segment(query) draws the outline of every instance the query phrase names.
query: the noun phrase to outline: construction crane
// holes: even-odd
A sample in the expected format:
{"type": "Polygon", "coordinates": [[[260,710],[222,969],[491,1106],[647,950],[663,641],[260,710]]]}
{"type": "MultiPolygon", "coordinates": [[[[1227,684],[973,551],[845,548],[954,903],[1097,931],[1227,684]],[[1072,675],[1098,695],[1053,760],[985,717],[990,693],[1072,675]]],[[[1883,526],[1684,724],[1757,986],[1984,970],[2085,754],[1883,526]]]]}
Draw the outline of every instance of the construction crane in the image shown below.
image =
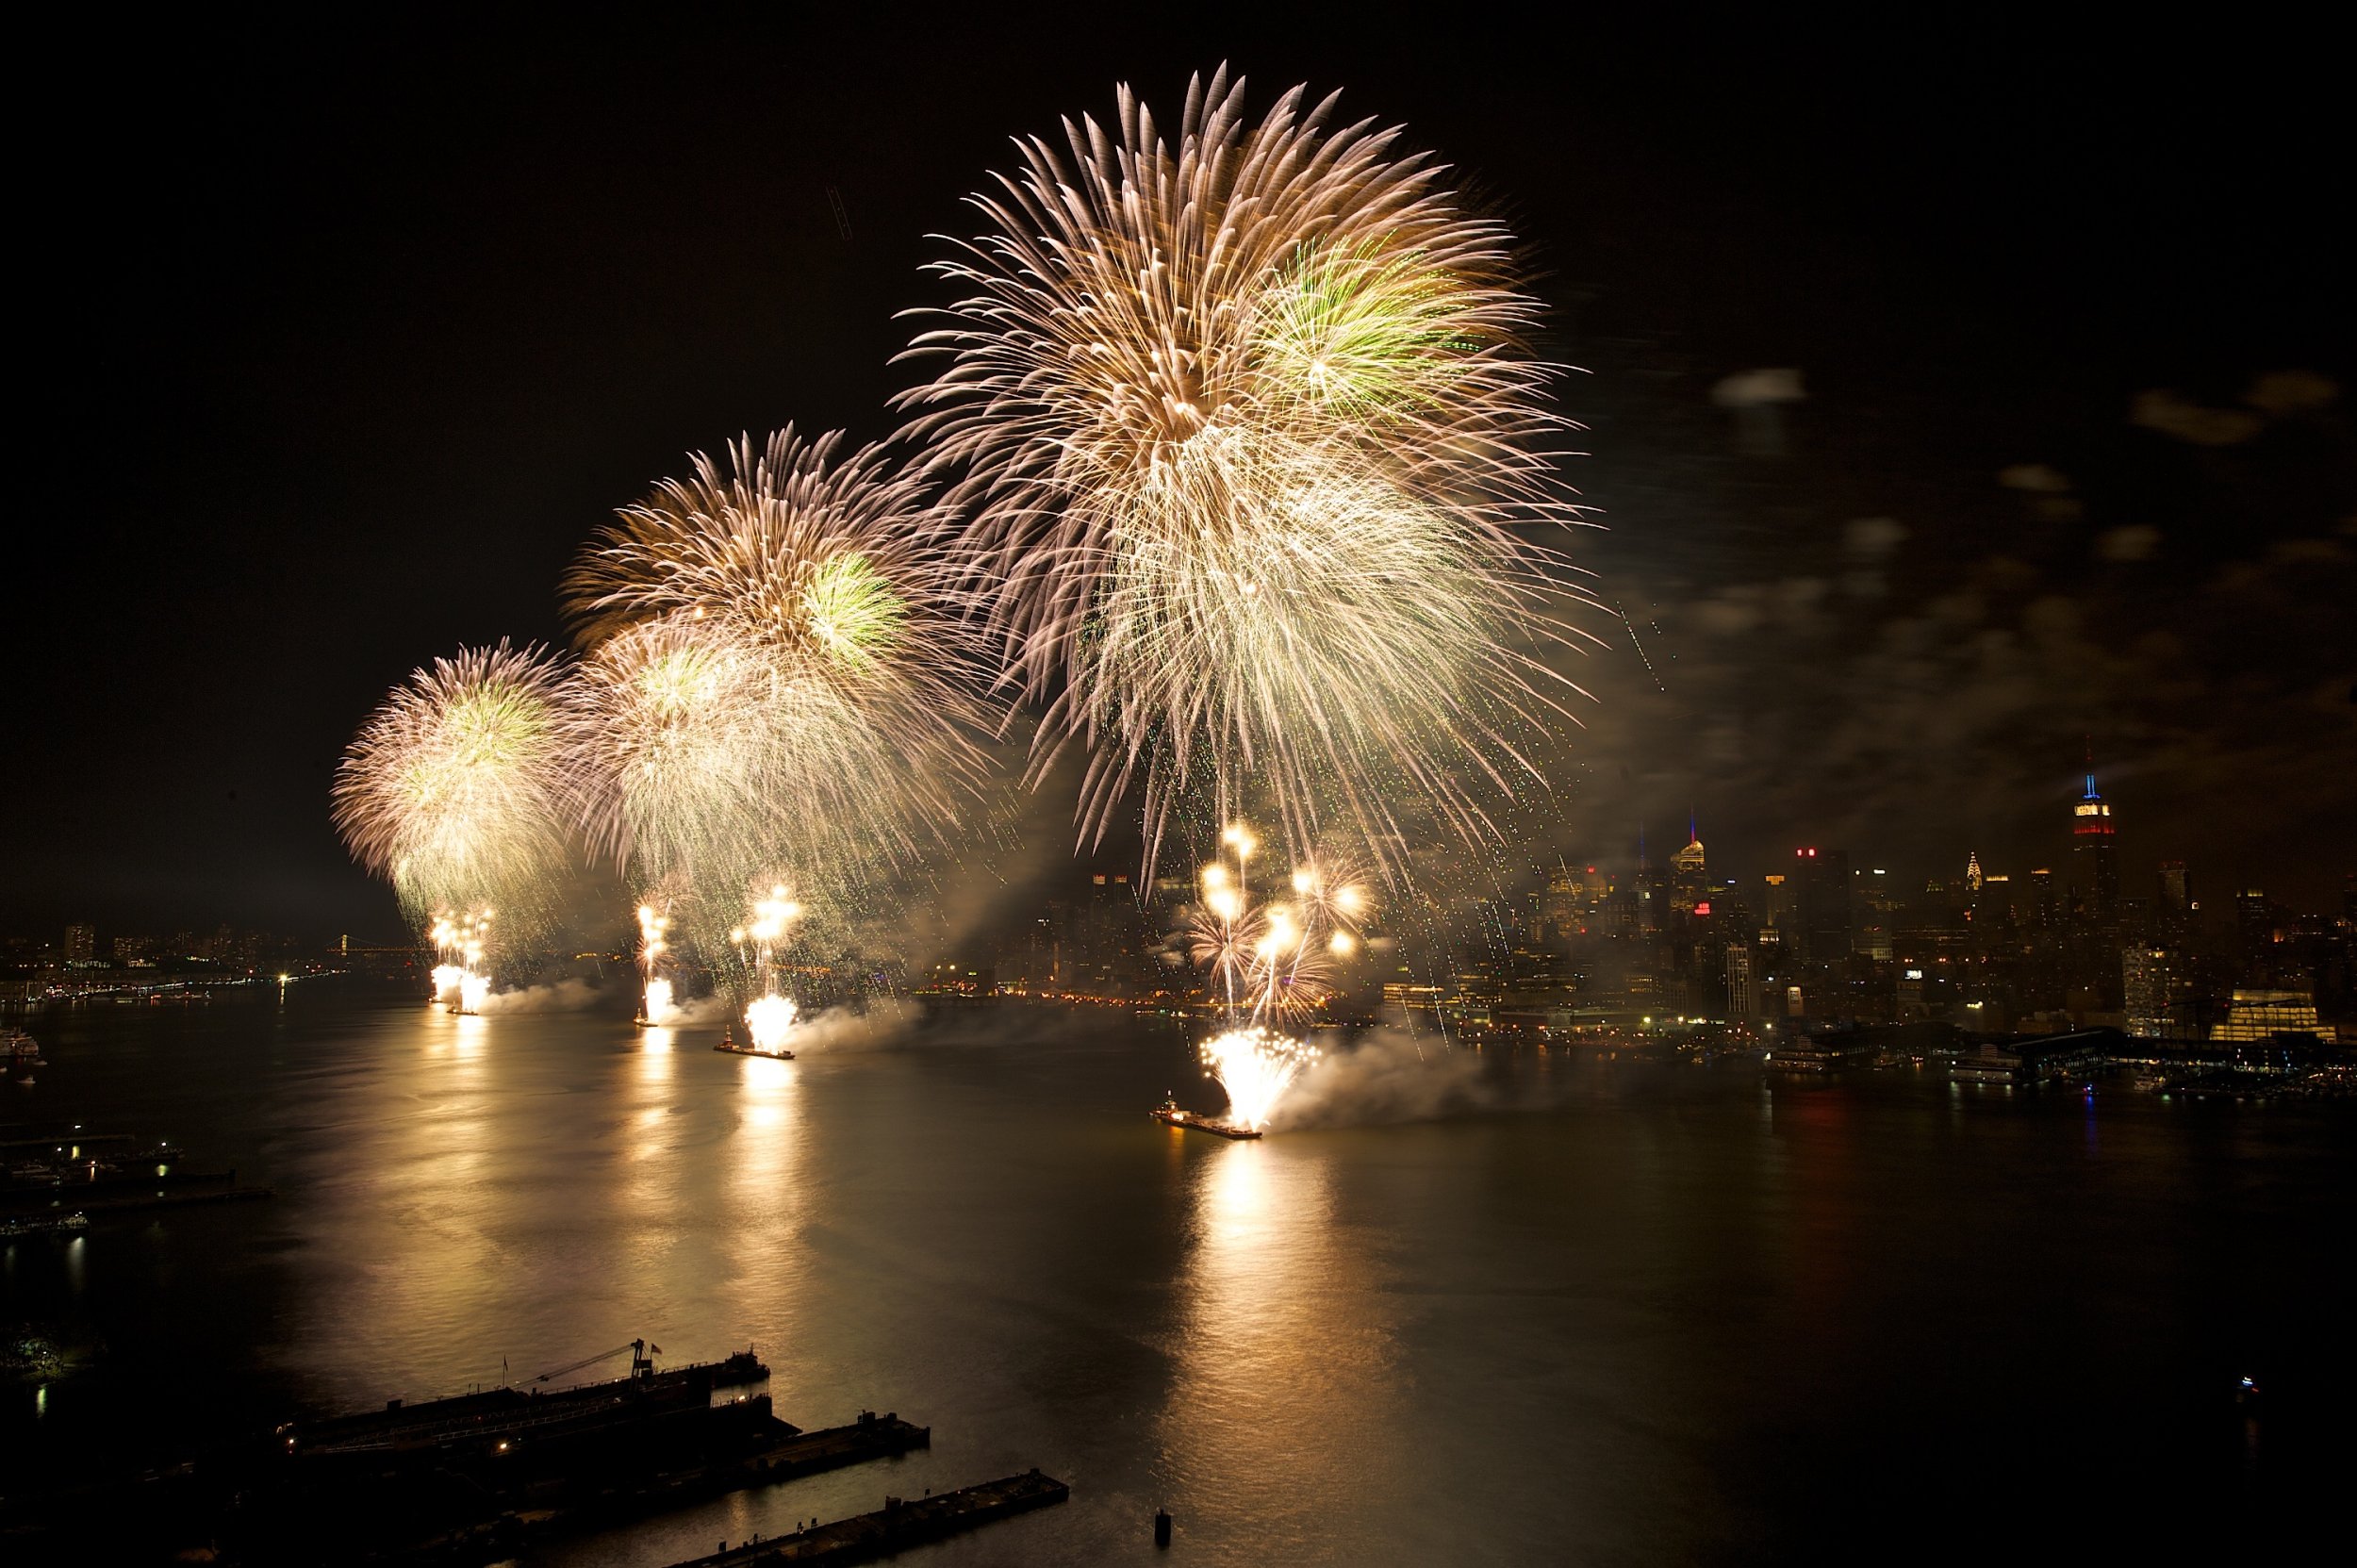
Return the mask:
{"type": "Polygon", "coordinates": [[[635,1339],[627,1344],[541,1374],[530,1380],[532,1384],[543,1384],[609,1360],[627,1351],[633,1355],[631,1374],[633,1379],[651,1378],[653,1371],[652,1356],[662,1353],[659,1345],[651,1345],[643,1339],[635,1339]]]}

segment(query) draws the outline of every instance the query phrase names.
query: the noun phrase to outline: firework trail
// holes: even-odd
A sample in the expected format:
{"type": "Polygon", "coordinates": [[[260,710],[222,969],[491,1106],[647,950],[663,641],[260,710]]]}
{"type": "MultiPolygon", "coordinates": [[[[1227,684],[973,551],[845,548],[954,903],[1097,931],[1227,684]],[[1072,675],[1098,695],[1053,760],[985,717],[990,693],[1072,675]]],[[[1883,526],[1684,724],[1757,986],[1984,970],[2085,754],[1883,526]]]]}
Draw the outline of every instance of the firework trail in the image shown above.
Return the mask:
{"type": "Polygon", "coordinates": [[[595,787],[585,803],[592,841],[644,880],[678,887],[686,944],[712,959],[743,892],[784,867],[813,917],[842,916],[919,846],[948,834],[979,776],[974,641],[940,547],[941,521],[915,481],[893,474],[875,447],[846,453],[839,434],[806,442],[789,428],[758,446],[748,437],[727,449],[724,462],[696,455],[689,479],[666,481],[599,536],[567,577],[567,599],[587,650],[569,715],[595,787]]]}
{"type": "Polygon", "coordinates": [[[1228,1093],[1232,1118],[1255,1130],[1265,1128],[1286,1088],[1319,1052],[1282,1030],[1305,1026],[1334,996],[1332,963],[1357,951],[1360,929],[1372,911],[1360,878],[1342,864],[1309,862],[1292,868],[1289,900],[1255,899],[1248,872],[1260,844],[1248,827],[1232,823],[1222,834],[1224,856],[1201,868],[1201,899],[1184,933],[1192,958],[1207,967],[1224,1000],[1224,1031],[1200,1046],[1202,1064],[1228,1093]]]}
{"type": "Polygon", "coordinates": [[[671,922],[668,915],[649,902],[642,902],[635,910],[640,935],[638,954],[642,979],[642,1005],[639,1021],[651,1026],[661,1026],[668,1022],[674,1010],[674,984],[666,973],[670,948],[668,936],[671,922]]]}
{"type": "Polygon", "coordinates": [[[487,992],[493,911],[507,939],[527,937],[546,916],[551,884],[571,861],[569,833],[574,796],[573,767],[558,714],[559,668],[553,656],[536,647],[514,651],[503,641],[492,650],[469,650],[417,671],[378,708],[345,751],[333,790],[335,821],[354,858],[392,883],[408,916],[431,930],[444,966],[461,968],[461,1005],[487,992]]]}
{"type": "Polygon", "coordinates": [[[1536,315],[1503,228],[1459,207],[1426,157],[1394,153],[1395,131],[1329,124],[1335,103],[1289,92],[1256,124],[1223,71],[1192,86],[1176,150],[1126,88],[1113,127],[1067,123],[1068,157],[1039,139],[1021,143],[1023,169],[972,200],[987,229],[934,269],[971,291],[910,348],[948,363],[900,400],[971,520],[961,540],[1015,686],[1048,702],[1032,779],[1073,744],[1086,752],[1080,830],[1101,837],[1132,784],[1143,784],[1148,866],[1174,813],[1266,803],[1293,842],[1314,843],[1337,828],[1388,843],[1411,801],[1469,838],[1491,832],[1482,796],[1539,778],[1517,739],[1545,729],[1573,687],[1528,652],[1568,640],[1559,557],[1524,539],[1526,526],[1577,521],[1548,448],[1570,425],[1545,400],[1553,371],[1522,350],[1536,315]]]}
{"type": "Polygon", "coordinates": [[[774,884],[766,896],[754,902],[750,921],[730,933],[730,939],[747,960],[752,998],[744,1014],[750,1040],[758,1049],[774,1051],[783,1048],[799,1011],[797,1002],[783,994],[779,961],[791,929],[803,914],[801,905],[790,898],[784,884],[774,884]]]}
{"type": "Polygon", "coordinates": [[[1255,1131],[1265,1131],[1280,1100],[1306,1066],[1318,1058],[1319,1051],[1298,1039],[1277,1035],[1264,1028],[1256,1026],[1226,1032],[1204,1043],[1199,1053],[1208,1072],[1220,1082],[1229,1098],[1229,1121],[1255,1131]]]}

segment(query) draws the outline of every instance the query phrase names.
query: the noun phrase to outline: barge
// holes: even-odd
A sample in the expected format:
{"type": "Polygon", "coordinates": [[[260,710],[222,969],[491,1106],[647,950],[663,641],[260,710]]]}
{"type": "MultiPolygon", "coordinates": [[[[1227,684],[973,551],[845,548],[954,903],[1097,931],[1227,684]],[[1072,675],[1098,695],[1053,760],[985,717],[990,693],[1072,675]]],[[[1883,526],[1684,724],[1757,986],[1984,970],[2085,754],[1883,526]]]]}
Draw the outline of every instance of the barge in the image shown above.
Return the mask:
{"type": "Polygon", "coordinates": [[[718,1553],[673,1565],[677,1568],[781,1568],[793,1564],[844,1564],[874,1561],[1030,1510],[1063,1503],[1069,1497],[1069,1486],[1035,1468],[1028,1473],[914,1500],[887,1495],[882,1510],[830,1523],[815,1523],[787,1536],[745,1542],[732,1551],[724,1541],[718,1553]]]}
{"type": "Polygon", "coordinates": [[[1241,1124],[1196,1114],[1178,1107],[1173,1100],[1167,1100],[1148,1113],[1152,1119],[1176,1129],[1200,1131],[1227,1139],[1241,1141],[1261,1139],[1262,1131],[1241,1124]]]}
{"type": "Polygon", "coordinates": [[[796,1053],[788,1049],[766,1049],[749,1044],[741,1045],[726,1034],[714,1047],[715,1051],[781,1061],[793,1061],[796,1053]]]}

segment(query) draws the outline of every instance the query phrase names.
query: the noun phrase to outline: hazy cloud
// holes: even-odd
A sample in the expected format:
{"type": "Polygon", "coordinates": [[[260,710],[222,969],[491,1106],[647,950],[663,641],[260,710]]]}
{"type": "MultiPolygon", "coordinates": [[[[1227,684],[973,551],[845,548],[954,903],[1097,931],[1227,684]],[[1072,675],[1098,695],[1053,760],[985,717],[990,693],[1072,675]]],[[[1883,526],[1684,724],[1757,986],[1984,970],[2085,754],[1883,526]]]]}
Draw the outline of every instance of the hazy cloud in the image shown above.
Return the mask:
{"type": "Polygon", "coordinates": [[[2096,553],[2101,559],[2113,562],[2132,562],[2150,559],[2157,549],[2161,536],[2158,529],[2141,525],[2129,525],[2112,529],[2100,536],[2096,542],[2096,553]]]}
{"type": "Polygon", "coordinates": [[[2250,406],[2276,417],[2326,407],[2338,399],[2342,388],[2331,378],[2310,371],[2292,370],[2268,372],[2258,377],[2243,399],[2250,406]]]}
{"type": "Polygon", "coordinates": [[[2072,483],[2069,476],[2046,463],[2014,464],[2001,470],[1997,481],[2005,487],[2041,494],[2065,494],[2072,490],[2072,483]]]}
{"type": "Polygon", "coordinates": [[[2196,445],[2217,447],[2240,444],[2257,434],[2265,422],[2256,415],[2238,410],[2209,408],[2165,389],[2151,389],[2138,393],[2132,405],[2130,422],[2196,445]]]}
{"type": "Polygon", "coordinates": [[[1876,517],[1853,520],[1847,526],[1845,532],[1845,548],[1850,555],[1876,560],[1888,555],[1909,536],[1906,527],[1891,518],[1876,517]]]}
{"type": "Polygon", "coordinates": [[[1803,371],[1794,368],[1751,370],[1725,376],[1714,386],[1711,395],[1713,402],[1722,406],[1735,408],[1755,407],[1804,401],[1806,395],[1803,384],[1803,371]]]}

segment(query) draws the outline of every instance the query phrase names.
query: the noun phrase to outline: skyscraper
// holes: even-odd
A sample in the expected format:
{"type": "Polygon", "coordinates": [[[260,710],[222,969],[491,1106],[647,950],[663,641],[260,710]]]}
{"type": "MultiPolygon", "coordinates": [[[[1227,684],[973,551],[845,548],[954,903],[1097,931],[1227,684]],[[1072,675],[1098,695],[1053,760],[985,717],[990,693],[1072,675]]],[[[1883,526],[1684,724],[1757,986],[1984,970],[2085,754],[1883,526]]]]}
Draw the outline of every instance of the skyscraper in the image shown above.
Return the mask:
{"type": "Polygon", "coordinates": [[[94,925],[81,923],[68,925],[65,931],[64,956],[67,964],[87,964],[94,962],[96,957],[96,936],[94,925]]]}
{"type": "Polygon", "coordinates": [[[1730,1023],[1747,1025],[1753,1022],[1757,1013],[1752,949],[1747,943],[1729,943],[1724,951],[1724,976],[1727,1018],[1730,1023]]]}
{"type": "Polygon", "coordinates": [[[1691,912],[1696,903],[1706,899],[1705,849],[1689,815],[1689,840],[1672,858],[1672,883],[1673,906],[1681,912],[1691,912]]]}
{"type": "Polygon", "coordinates": [[[2189,930],[2193,906],[2186,866],[2181,861],[2164,861],[2159,865],[2154,923],[2157,936],[2164,946],[2180,947],[2185,940],[2189,930]]]}
{"type": "Polygon", "coordinates": [[[1809,962],[1826,964],[1846,962],[1852,948],[1851,883],[1846,850],[1806,848],[1796,850],[1795,873],[1798,885],[1797,908],[1803,957],[1809,962]]]}
{"type": "Polygon", "coordinates": [[[2193,1037],[2190,1005],[2193,979],[2182,957],[2168,949],[2138,943],[2126,948],[2122,955],[2122,983],[2126,1033],[2142,1038],[2170,1039],[2193,1037]]]}
{"type": "Polygon", "coordinates": [[[2086,774],[2085,794],[2073,806],[2073,876],[2084,897],[2090,920],[2099,930],[2108,933],[2118,929],[2119,914],[2119,885],[2115,829],[2109,805],[2096,789],[2091,773],[2086,774]]]}

